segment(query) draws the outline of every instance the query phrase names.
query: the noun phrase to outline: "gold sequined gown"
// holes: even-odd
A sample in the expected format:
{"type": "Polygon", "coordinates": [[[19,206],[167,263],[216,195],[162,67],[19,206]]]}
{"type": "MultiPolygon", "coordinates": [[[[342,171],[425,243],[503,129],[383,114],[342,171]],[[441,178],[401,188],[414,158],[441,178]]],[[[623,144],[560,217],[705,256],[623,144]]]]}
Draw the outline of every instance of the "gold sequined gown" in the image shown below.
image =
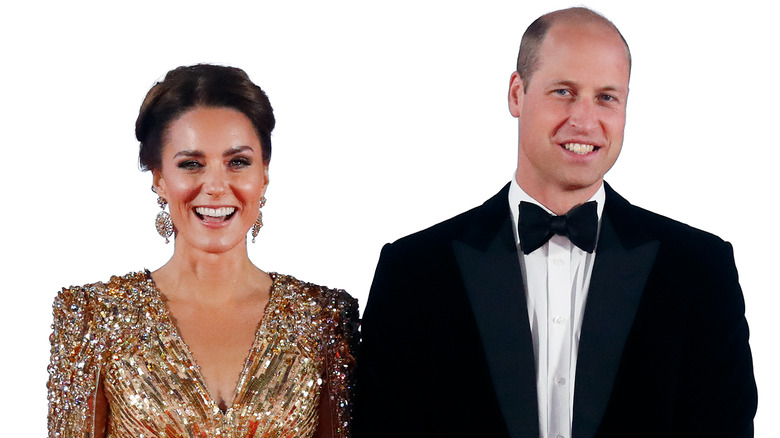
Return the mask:
{"type": "Polygon", "coordinates": [[[270,299],[238,381],[232,405],[223,412],[211,398],[191,352],[180,336],[162,295],[156,288],[149,271],[111,278],[109,282],[64,289],[55,300],[48,387],[49,395],[49,436],[60,438],[91,438],[94,434],[95,397],[99,381],[104,387],[109,409],[107,438],[189,438],[312,437],[317,427],[321,410],[320,398],[325,397],[332,437],[349,438],[350,395],[352,390],[353,350],[357,335],[357,301],[344,292],[298,281],[292,277],[273,273],[270,299]]]}

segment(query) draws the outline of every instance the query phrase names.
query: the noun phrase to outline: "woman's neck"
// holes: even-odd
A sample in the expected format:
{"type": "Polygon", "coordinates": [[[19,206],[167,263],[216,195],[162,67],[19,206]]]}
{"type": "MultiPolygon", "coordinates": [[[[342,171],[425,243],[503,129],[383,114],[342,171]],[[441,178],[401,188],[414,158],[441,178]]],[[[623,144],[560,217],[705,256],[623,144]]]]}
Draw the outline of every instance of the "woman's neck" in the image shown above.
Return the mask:
{"type": "Polygon", "coordinates": [[[195,300],[204,304],[210,303],[216,305],[232,301],[241,301],[261,291],[266,291],[270,285],[270,277],[249,260],[245,245],[227,252],[217,254],[177,247],[171,259],[163,266],[152,274],[156,284],[168,299],[178,299],[195,300]]]}

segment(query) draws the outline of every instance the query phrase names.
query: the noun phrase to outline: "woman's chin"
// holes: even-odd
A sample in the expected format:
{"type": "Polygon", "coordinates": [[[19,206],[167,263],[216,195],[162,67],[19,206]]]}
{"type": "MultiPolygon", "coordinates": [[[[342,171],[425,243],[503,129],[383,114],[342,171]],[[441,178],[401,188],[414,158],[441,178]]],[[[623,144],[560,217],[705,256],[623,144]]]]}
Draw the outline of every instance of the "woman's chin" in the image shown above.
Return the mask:
{"type": "Polygon", "coordinates": [[[238,236],[200,236],[197,238],[176,237],[180,244],[176,245],[176,251],[194,251],[212,254],[218,254],[227,253],[238,248],[246,246],[246,234],[238,236]]]}

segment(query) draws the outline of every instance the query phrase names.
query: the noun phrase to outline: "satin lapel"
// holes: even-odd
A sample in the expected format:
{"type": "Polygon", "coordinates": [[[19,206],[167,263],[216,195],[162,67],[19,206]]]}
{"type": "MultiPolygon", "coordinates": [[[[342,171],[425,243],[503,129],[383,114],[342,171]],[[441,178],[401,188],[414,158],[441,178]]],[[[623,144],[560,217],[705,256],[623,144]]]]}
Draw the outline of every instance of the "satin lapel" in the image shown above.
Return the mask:
{"type": "Polygon", "coordinates": [[[605,412],[615,380],[625,343],[632,326],[640,300],[655,259],[659,244],[656,240],[643,237],[639,231],[633,232],[630,211],[633,207],[607,187],[607,199],[586,306],[579,345],[576,376],[572,436],[578,438],[590,438],[594,436],[605,412]],[[610,209],[610,201],[618,207],[610,209]]]}
{"type": "Polygon", "coordinates": [[[522,278],[512,227],[512,222],[507,202],[507,188],[481,206],[481,214],[463,240],[453,242],[453,249],[467,294],[477,323],[496,394],[511,437],[539,437],[534,355],[522,278]]]}

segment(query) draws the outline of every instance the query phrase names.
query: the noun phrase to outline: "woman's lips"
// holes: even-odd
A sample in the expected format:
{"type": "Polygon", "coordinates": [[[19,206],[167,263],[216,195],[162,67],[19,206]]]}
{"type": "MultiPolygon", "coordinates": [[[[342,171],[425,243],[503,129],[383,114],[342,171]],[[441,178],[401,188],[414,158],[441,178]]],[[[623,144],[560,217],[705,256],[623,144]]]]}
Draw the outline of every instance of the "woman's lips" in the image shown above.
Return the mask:
{"type": "Polygon", "coordinates": [[[221,222],[229,220],[236,212],[236,207],[220,207],[216,208],[208,207],[196,207],[194,210],[198,218],[206,222],[213,223],[221,222]]]}

